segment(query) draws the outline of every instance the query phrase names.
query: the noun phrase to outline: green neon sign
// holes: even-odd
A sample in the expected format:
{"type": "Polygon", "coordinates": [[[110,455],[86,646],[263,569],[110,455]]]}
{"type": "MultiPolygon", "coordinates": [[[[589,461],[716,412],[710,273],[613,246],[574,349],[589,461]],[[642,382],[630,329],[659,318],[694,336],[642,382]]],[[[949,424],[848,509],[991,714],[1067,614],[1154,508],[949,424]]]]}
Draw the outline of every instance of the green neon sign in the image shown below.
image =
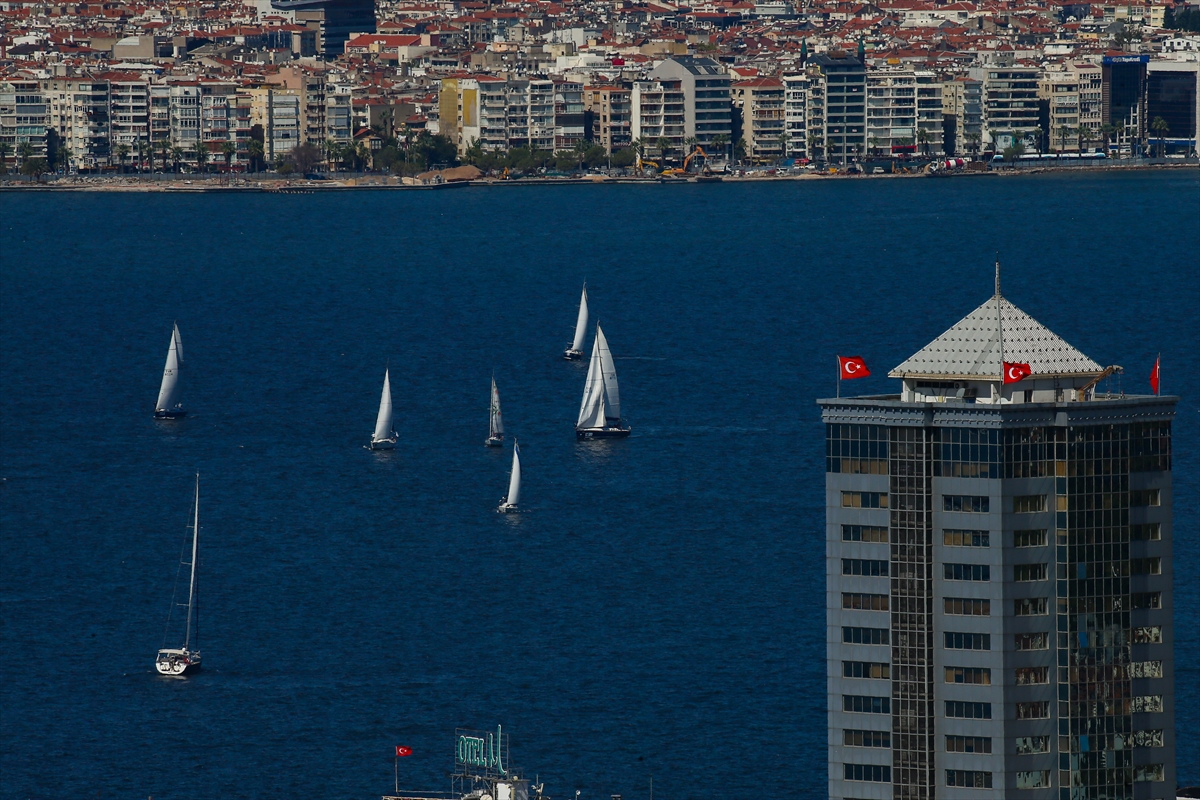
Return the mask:
{"type": "Polygon", "coordinates": [[[502,733],[501,725],[497,725],[497,732],[476,735],[462,734],[458,736],[456,747],[456,760],[459,764],[487,769],[494,769],[501,775],[507,775],[503,762],[502,733]]]}

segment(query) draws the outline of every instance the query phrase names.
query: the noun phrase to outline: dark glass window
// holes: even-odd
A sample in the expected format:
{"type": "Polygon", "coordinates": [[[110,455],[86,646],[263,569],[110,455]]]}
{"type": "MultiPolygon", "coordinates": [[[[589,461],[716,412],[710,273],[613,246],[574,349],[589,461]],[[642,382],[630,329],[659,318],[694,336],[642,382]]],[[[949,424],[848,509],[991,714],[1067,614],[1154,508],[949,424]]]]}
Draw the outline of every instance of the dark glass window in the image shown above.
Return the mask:
{"type": "Polygon", "coordinates": [[[944,563],[944,576],[946,580],[969,581],[990,581],[990,565],[944,563]]]}
{"type": "Polygon", "coordinates": [[[863,781],[891,783],[891,767],[876,765],[866,765],[844,764],[844,780],[849,781],[863,781]]]}
{"type": "Polygon", "coordinates": [[[986,496],[943,495],[943,511],[978,513],[988,513],[990,504],[990,498],[986,496]]]}
{"type": "Polygon", "coordinates": [[[885,577],[889,576],[889,562],[885,560],[857,559],[842,559],[842,574],[866,576],[885,577]]]}
{"type": "Polygon", "coordinates": [[[934,457],[934,476],[997,478],[1001,476],[1000,466],[1001,460],[1000,431],[996,430],[968,428],[940,428],[935,430],[933,443],[934,457]]]}
{"type": "Polygon", "coordinates": [[[843,643],[865,644],[872,645],[889,645],[889,629],[844,626],[842,629],[843,633],[843,643]]]}
{"type": "Polygon", "coordinates": [[[944,602],[944,613],[950,615],[990,616],[990,599],[957,598],[945,597],[944,602]]]}
{"type": "Polygon", "coordinates": [[[853,713],[891,714],[891,698],[887,697],[843,695],[843,711],[853,713]]]}
{"type": "Polygon", "coordinates": [[[992,741],[990,737],[959,736],[946,735],[946,752],[977,753],[988,754],[992,753],[992,741]]]}
{"type": "Polygon", "coordinates": [[[878,526],[850,525],[842,525],[842,541],[858,541],[878,543],[885,543],[889,541],[887,528],[878,526]]]}
{"type": "Polygon", "coordinates": [[[843,676],[847,678],[890,679],[890,664],[880,662],[867,662],[843,661],[843,676]]]}
{"type": "Polygon", "coordinates": [[[991,703],[964,701],[945,701],[945,717],[950,718],[977,719],[992,719],[992,707],[991,703]]]}
{"type": "Polygon", "coordinates": [[[849,593],[843,591],[842,596],[843,609],[887,611],[889,607],[889,595],[883,594],[849,593]]]}
{"type": "Polygon", "coordinates": [[[827,425],[827,472],[857,474],[887,474],[888,450],[888,431],[886,426],[874,425],[832,423],[827,425]]]}
{"type": "Polygon", "coordinates": [[[944,649],[969,650],[990,650],[990,634],[955,632],[944,632],[944,649]]]}
{"type": "Polygon", "coordinates": [[[943,529],[943,544],[947,546],[978,547],[990,547],[990,536],[989,531],[954,529],[943,529]]]}
{"type": "Polygon", "coordinates": [[[991,670],[987,668],[963,667],[945,667],[945,683],[951,684],[991,685],[991,670]]]}
{"type": "Polygon", "coordinates": [[[891,748],[891,733],[887,731],[853,730],[844,730],[844,745],[854,747],[891,748]]]}

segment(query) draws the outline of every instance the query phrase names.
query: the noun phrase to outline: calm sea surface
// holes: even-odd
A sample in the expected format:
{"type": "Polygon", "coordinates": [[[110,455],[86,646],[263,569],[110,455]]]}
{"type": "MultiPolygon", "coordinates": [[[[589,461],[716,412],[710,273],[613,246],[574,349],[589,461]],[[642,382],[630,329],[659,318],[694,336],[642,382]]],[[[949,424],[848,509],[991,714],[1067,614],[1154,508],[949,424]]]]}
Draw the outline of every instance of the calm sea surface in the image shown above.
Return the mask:
{"type": "Polygon", "coordinates": [[[1200,370],[1200,175],[1189,173],[733,185],[540,187],[242,197],[96,194],[0,196],[0,798],[372,798],[393,787],[393,745],[414,748],[402,765],[402,789],[447,789],[455,727],[506,727],[514,761],[558,799],[647,798],[651,776],[657,798],[749,797],[765,790],[818,798],[825,790],[823,431],[814,398],[834,394],[834,354],[863,354],[876,376],[845,388],[870,394],[893,390],[885,373],[991,295],[993,252],[1001,251],[1005,295],[1100,363],[1125,365],[1124,389],[1143,392],[1155,353],[1162,351],[1164,391],[1182,395],[1175,426],[1175,563],[1180,781],[1200,784],[1200,542],[1197,537],[1200,370]],[[572,431],[587,365],[562,362],[583,280],[616,356],[631,439],[578,445],[572,431]],[[153,672],[190,511],[193,473],[202,473],[202,674],[192,680],[161,679],[153,672]],[[523,515],[503,517],[492,511],[505,490],[511,452],[485,449],[489,377],[494,373],[524,460],[523,515]],[[183,332],[185,421],[169,424],[151,418],[173,319],[183,332]],[[401,447],[389,455],[364,451],[390,362],[401,447]]]}

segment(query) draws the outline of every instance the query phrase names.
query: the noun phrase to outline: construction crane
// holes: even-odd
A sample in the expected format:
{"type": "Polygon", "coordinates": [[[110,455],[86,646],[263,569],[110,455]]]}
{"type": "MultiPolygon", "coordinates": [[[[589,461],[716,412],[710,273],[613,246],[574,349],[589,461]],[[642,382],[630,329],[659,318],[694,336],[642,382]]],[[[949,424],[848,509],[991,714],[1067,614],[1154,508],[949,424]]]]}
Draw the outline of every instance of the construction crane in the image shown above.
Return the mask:
{"type": "Polygon", "coordinates": [[[1115,373],[1123,373],[1123,367],[1116,365],[1110,365],[1094,378],[1077,391],[1077,400],[1082,401],[1086,401],[1088,391],[1094,388],[1099,382],[1115,373]]]}

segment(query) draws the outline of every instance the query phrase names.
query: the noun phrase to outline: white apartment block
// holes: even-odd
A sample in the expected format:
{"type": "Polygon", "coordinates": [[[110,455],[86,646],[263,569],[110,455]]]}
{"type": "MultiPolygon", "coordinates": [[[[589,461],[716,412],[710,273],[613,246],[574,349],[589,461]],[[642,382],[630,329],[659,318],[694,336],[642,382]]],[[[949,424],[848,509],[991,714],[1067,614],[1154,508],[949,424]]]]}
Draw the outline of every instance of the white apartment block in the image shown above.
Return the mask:
{"type": "Polygon", "coordinates": [[[13,80],[0,82],[0,142],[7,145],[7,159],[17,164],[17,155],[23,145],[28,144],[33,148],[32,157],[45,157],[48,106],[37,81],[33,80],[13,80]]]}
{"type": "Polygon", "coordinates": [[[645,156],[662,157],[664,148],[667,156],[674,155],[681,160],[685,155],[684,93],[680,81],[675,80],[657,81],[634,81],[631,95],[632,119],[631,131],[634,141],[645,140],[645,156]]]}
{"type": "Polygon", "coordinates": [[[787,143],[787,158],[808,158],[807,137],[807,106],[810,80],[808,74],[782,75],[785,98],[785,130],[788,136],[787,143]]]}
{"type": "Polygon", "coordinates": [[[1021,141],[1027,148],[1033,144],[1033,132],[1039,125],[1038,83],[1041,71],[1038,67],[993,64],[971,68],[969,76],[981,81],[982,128],[981,133],[985,149],[989,147],[998,152],[1021,141]]]}

